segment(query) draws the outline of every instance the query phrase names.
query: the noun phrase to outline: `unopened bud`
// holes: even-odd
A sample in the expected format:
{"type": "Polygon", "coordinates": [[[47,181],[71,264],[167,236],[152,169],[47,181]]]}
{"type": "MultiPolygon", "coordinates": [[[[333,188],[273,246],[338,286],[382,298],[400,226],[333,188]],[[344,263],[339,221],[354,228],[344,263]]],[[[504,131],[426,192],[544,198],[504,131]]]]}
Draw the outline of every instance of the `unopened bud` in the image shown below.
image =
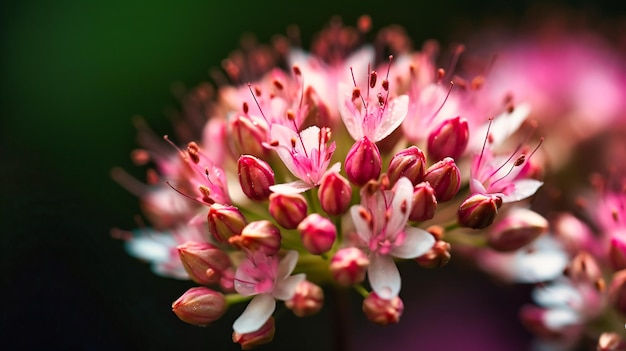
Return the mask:
{"type": "Polygon", "coordinates": [[[369,320],[377,324],[385,326],[385,325],[398,323],[403,312],[404,306],[402,300],[397,296],[390,299],[384,299],[380,297],[374,292],[372,292],[364,299],[362,307],[364,313],[369,320]]]}
{"type": "Polygon", "coordinates": [[[227,307],[226,302],[222,294],[205,287],[195,287],[188,290],[172,304],[172,310],[181,320],[192,325],[205,326],[220,318],[225,312],[227,307]]]}
{"type": "Polygon", "coordinates": [[[349,183],[348,180],[336,172],[327,172],[321,177],[318,193],[320,204],[323,210],[330,215],[339,215],[345,213],[349,207],[351,200],[352,192],[352,188],[349,183]]]}
{"type": "Polygon", "coordinates": [[[614,270],[620,270],[626,268],[626,241],[624,237],[620,235],[611,237],[608,258],[609,262],[611,266],[614,270]]]}
{"type": "Polygon", "coordinates": [[[285,301],[285,306],[293,311],[294,314],[299,317],[304,317],[312,315],[320,311],[323,305],[324,299],[324,294],[321,287],[307,280],[302,280],[297,287],[294,296],[289,300],[285,301]]]}
{"type": "Polygon", "coordinates": [[[552,220],[551,221],[554,236],[562,243],[564,247],[570,255],[574,255],[582,250],[589,251],[594,251],[595,240],[594,235],[587,225],[570,213],[561,213],[552,220]]]}
{"type": "Polygon", "coordinates": [[[493,223],[500,207],[502,204],[502,200],[499,196],[477,193],[466,199],[459,207],[457,213],[457,219],[460,225],[475,229],[482,229],[487,227],[493,223]]]}
{"type": "Polygon", "coordinates": [[[272,193],[269,198],[269,212],[279,225],[287,229],[295,229],[298,225],[307,215],[308,207],[306,200],[301,194],[292,194],[272,193]]]}
{"type": "Polygon", "coordinates": [[[209,231],[215,240],[222,243],[227,242],[230,237],[240,234],[246,223],[245,219],[240,211],[235,207],[216,203],[209,207],[209,211],[207,216],[209,231]]]}
{"type": "Polygon", "coordinates": [[[609,289],[608,293],[610,301],[614,307],[622,316],[626,316],[626,269],[617,272],[613,274],[612,280],[609,289]]]}
{"type": "Polygon", "coordinates": [[[438,240],[430,250],[425,254],[414,259],[421,266],[427,268],[438,268],[443,266],[447,264],[451,257],[451,247],[449,243],[442,240],[438,240]]]}
{"type": "Polygon", "coordinates": [[[436,127],[428,136],[428,151],[429,159],[438,160],[448,157],[455,159],[462,155],[468,145],[469,137],[469,127],[466,119],[458,117],[445,120],[436,127]]]}
{"type": "Polygon", "coordinates": [[[255,348],[255,347],[269,343],[273,340],[275,333],[275,322],[274,317],[270,317],[261,328],[253,332],[242,334],[233,331],[232,339],[234,343],[240,344],[242,350],[250,350],[255,348]]]}
{"type": "Polygon", "coordinates": [[[242,155],[238,160],[238,173],[240,185],[242,190],[247,197],[256,201],[263,201],[267,199],[271,193],[269,187],[275,183],[273,171],[268,163],[256,157],[249,155],[242,155]]]}
{"type": "Polygon", "coordinates": [[[220,249],[208,243],[190,242],[177,246],[179,256],[181,261],[190,278],[195,282],[202,285],[207,285],[217,283],[221,278],[223,272],[231,266],[230,260],[227,254],[220,249]]]}
{"type": "Polygon", "coordinates": [[[346,173],[350,181],[358,186],[362,186],[371,180],[379,178],[382,166],[382,162],[380,152],[376,144],[366,137],[365,137],[355,143],[349,151],[346,157],[345,163],[346,173]]]}
{"type": "Polygon", "coordinates": [[[415,185],[422,182],[425,173],[426,159],[424,154],[417,146],[412,146],[395,154],[392,158],[389,165],[387,173],[391,184],[393,186],[397,180],[402,177],[406,177],[415,185]]]}
{"type": "Polygon", "coordinates": [[[239,154],[244,154],[262,157],[266,155],[269,151],[262,144],[267,141],[269,134],[269,130],[265,121],[255,117],[239,116],[232,121],[230,125],[232,139],[235,147],[239,154]]]}
{"type": "Polygon", "coordinates": [[[612,332],[604,332],[599,336],[597,347],[597,351],[618,351],[626,349],[626,344],[620,335],[616,333],[612,332]]]}
{"type": "Polygon", "coordinates": [[[300,233],[303,245],[310,253],[318,255],[329,251],[332,247],[336,239],[337,234],[335,225],[328,219],[316,213],[313,213],[305,218],[297,227],[299,233],[300,233]]]}
{"type": "Polygon", "coordinates": [[[244,248],[248,250],[256,252],[257,251],[262,252],[268,256],[275,255],[280,250],[281,242],[281,237],[280,230],[268,220],[258,220],[250,223],[243,228],[240,235],[231,237],[228,241],[235,247],[242,249],[244,248]]]}
{"type": "Polygon", "coordinates": [[[589,284],[593,286],[604,286],[602,270],[594,258],[588,252],[581,252],[576,255],[565,269],[564,273],[574,284],[589,284]]]}
{"type": "Polygon", "coordinates": [[[366,272],[369,265],[369,260],[366,254],[361,250],[355,247],[349,247],[338,250],[332,258],[329,267],[332,275],[339,285],[345,286],[349,286],[360,283],[364,281],[366,272]]]}
{"type": "Polygon", "coordinates": [[[438,202],[444,202],[452,199],[456,195],[460,188],[461,182],[461,177],[460,172],[453,159],[448,157],[447,157],[442,160],[437,162],[427,169],[424,179],[429,182],[431,186],[435,191],[436,197],[438,202]]]}
{"type": "Polygon", "coordinates": [[[409,215],[409,220],[414,221],[425,221],[433,218],[437,208],[437,201],[435,191],[428,182],[422,182],[414,186],[411,211],[409,215]]]}
{"type": "Polygon", "coordinates": [[[523,208],[515,208],[508,212],[504,218],[495,224],[488,234],[488,245],[492,248],[499,251],[513,251],[525,246],[547,231],[548,227],[548,221],[542,216],[531,210],[523,208]]]}

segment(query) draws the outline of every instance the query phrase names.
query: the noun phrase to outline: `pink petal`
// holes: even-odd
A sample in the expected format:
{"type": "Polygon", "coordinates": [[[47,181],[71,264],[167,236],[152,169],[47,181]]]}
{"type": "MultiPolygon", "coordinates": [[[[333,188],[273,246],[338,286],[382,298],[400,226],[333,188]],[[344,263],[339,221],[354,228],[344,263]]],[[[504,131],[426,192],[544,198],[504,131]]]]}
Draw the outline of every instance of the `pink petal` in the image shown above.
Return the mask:
{"type": "Polygon", "coordinates": [[[277,280],[282,280],[289,276],[293,271],[298,261],[299,255],[297,251],[293,250],[289,250],[282,260],[280,261],[277,272],[276,277],[277,280]]]}
{"type": "Polygon", "coordinates": [[[388,233],[399,233],[405,226],[412,207],[413,186],[410,180],[405,177],[401,177],[396,183],[393,188],[393,198],[391,206],[391,214],[392,214],[387,223],[386,229],[388,233]]]}
{"type": "Polygon", "coordinates": [[[339,87],[339,98],[338,102],[339,112],[343,122],[351,137],[355,140],[359,140],[363,137],[362,118],[362,112],[356,109],[352,101],[352,94],[354,87],[340,82],[339,87]]]}
{"type": "Polygon", "coordinates": [[[377,128],[374,137],[375,142],[382,140],[394,131],[398,127],[402,124],[407,115],[409,103],[409,99],[407,95],[402,95],[391,100],[388,105],[381,123],[377,128]]]}
{"type": "Polygon", "coordinates": [[[254,332],[263,326],[263,325],[269,318],[275,310],[276,304],[274,297],[269,294],[261,294],[254,297],[250,302],[242,314],[233,324],[233,330],[238,333],[243,334],[254,332]]]}
{"type": "Polygon", "coordinates": [[[476,137],[472,137],[469,145],[468,146],[468,150],[478,151],[481,150],[486,136],[487,130],[489,128],[491,145],[499,145],[511,135],[518,130],[522,123],[525,121],[531,110],[529,104],[521,104],[516,105],[512,113],[505,112],[495,117],[492,122],[490,128],[487,123],[483,125],[471,134],[476,137]]]}
{"type": "Polygon", "coordinates": [[[479,193],[483,194],[487,193],[487,191],[484,186],[479,180],[475,178],[471,178],[470,181],[469,186],[470,184],[470,192],[473,194],[479,193]]]}
{"type": "Polygon", "coordinates": [[[305,280],[306,276],[303,272],[289,277],[277,283],[272,293],[272,294],[276,299],[284,301],[291,299],[294,295],[297,287],[301,282],[305,280]]]}
{"type": "Polygon", "coordinates": [[[533,179],[522,179],[514,182],[514,189],[513,193],[506,195],[502,196],[502,202],[506,203],[519,201],[524,199],[535,194],[538,189],[543,185],[543,182],[533,179]]]}
{"type": "Polygon", "coordinates": [[[396,297],[400,291],[401,281],[400,275],[396,265],[391,256],[385,255],[374,254],[370,256],[370,264],[368,268],[368,279],[373,290],[383,299],[390,299],[396,297]]]}
{"type": "Polygon", "coordinates": [[[350,208],[351,217],[355,227],[356,232],[361,239],[367,244],[368,244],[372,234],[370,228],[368,224],[360,215],[360,209],[363,208],[361,205],[355,205],[350,208]]]}
{"type": "Polygon", "coordinates": [[[409,259],[421,256],[430,250],[434,245],[436,240],[432,235],[423,229],[411,227],[405,227],[405,240],[402,245],[393,248],[391,255],[395,257],[409,259]]]}

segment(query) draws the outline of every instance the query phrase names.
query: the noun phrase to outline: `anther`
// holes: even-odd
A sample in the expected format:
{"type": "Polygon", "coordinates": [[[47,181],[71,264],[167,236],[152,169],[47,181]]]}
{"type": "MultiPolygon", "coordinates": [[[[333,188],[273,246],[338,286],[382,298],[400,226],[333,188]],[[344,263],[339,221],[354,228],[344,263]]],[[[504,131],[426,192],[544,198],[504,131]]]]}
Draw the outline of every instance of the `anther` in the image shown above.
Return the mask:
{"type": "Polygon", "coordinates": [[[243,106],[243,110],[244,114],[248,114],[249,108],[249,107],[246,101],[245,103],[244,101],[243,106]]]}
{"type": "Polygon", "coordinates": [[[274,80],[273,83],[275,87],[279,90],[283,90],[284,86],[283,85],[280,81],[276,80],[274,80]]]}
{"type": "Polygon", "coordinates": [[[370,88],[374,89],[373,88],[375,87],[377,79],[377,75],[376,71],[372,71],[370,75],[369,84],[370,88]]]}

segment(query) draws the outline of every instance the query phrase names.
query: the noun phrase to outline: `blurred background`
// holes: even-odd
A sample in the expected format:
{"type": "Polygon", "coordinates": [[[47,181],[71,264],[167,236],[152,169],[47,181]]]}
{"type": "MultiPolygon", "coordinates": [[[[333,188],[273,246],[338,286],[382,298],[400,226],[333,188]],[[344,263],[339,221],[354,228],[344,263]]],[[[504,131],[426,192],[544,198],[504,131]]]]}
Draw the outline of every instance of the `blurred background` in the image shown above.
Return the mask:
{"type": "MultiPolygon", "coordinates": [[[[1,83],[0,152],[0,348],[7,350],[34,349],[93,350],[147,350],[195,348],[217,350],[238,350],[230,339],[231,323],[243,308],[232,308],[222,320],[209,328],[192,327],[178,320],[171,310],[171,303],[194,283],[155,277],[147,265],[126,255],[121,242],[110,237],[111,227],[133,229],[139,212],[138,200],[111,180],[109,172],[117,165],[140,177],[142,172],[133,165],[128,155],[136,145],[132,117],[141,114],[159,135],[173,132],[165,111],[177,107],[170,89],[175,82],[189,87],[208,79],[208,69],[218,67],[221,60],[237,47],[242,34],[253,33],[260,42],[269,42],[274,33],[284,34],[288,25],[298,24],[305,49],[311,37],[335,15],[351,26],[361,14],[370,14],[375,30],[393,23],[404,26],[418,49],[425,40],[435,38],[444,46],[469,39],[467,34],[494,23],[506,24],[512,31],[520,30],[544,9],[531,1],[377,1],[343,2],[326,0],[312,1],[122,1],[90,2],[74,0],[42,1],[25,0],[0,4],[1,83]]],[[[290,313],[278,313],[276,340],[265,349],[291,349],[318,350],[332,348],[335,328],[329,307],[344,302],[353,313],[344,336],[353,349],[527,350],[530,336],[517,320],[518,307],[528,300],[528,287],[501,286],[454,260],[449,266],[433,271],[403,272],[405,312],[400,325],[383,328],[372,325],[360,314],[360,300],[333,299],[320,315],[297,321],[290,313]]],[[[625,5],[620,2],[571,1],[549,3],[567,12],[585,13],[593,24],[623,19],[625,5]]]]}

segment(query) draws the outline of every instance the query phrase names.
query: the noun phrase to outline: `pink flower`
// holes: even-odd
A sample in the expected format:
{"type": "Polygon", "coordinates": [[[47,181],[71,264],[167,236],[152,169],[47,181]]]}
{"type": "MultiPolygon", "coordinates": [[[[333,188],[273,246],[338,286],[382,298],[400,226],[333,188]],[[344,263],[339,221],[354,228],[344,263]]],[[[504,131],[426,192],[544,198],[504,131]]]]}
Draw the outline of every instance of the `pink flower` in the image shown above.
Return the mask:
{"type": "Polygon", "coordinates": [[[361,192],[362,200],[361,205],[356,205],[351,208],[351,215],[358,235],[368,247],[370,263],[368,270],[368,277],[373,290],[381,297],[385,299],[392,299],[398,295],[401,283],[399,272],[394,262],[393,257],[409,259],[421,256],[430,250],[435,243],[434,236],[422,229],[407,226],[408,217],[411,211],[413,188],[411,181],[405,177],[401,177],[390,191],[380,187],[369,193],[369,186],[365,186],[361,192]]]}
{"type": "Polygon", "coordinates": [[[255,295],[242,314],[233,324],[234,331],[241,334],[251,333],[261,328],[274,312],[276,305],[275,299],[285,301],[292,298],[299,283],[305,279],[305,274],[290,275],[294,269],[298,260],[298,252],[293,250],[288,252],[279,264],[277,256],[267,256],[260,252],[251,253],[239,266],[235,274],[235,291],[244,296],[250,296],[255,295]]]}
{"type": "MultiPolygon", "coordinates": [[[[325,127],[321,128],[316,126],[312,126],[300,132],[297,132],[290,128],[277,124],[273,124],[271,130],[271,136],[272,142],[267,146],[276,150],[276,152],[290,172],[299,179],[293,182],[282,184],[274,185],[270,187],[271,191],[282,193],[297,193],[305,191],[319,185],[322,176],[327,169],[334,151],[335,151],[335,142],[328,144],[331,135],[330,128],[325,127]]],[[[339,171],[340,164],[338,163],[331,167],[330,171],[337,172],[339,171]]]]}

